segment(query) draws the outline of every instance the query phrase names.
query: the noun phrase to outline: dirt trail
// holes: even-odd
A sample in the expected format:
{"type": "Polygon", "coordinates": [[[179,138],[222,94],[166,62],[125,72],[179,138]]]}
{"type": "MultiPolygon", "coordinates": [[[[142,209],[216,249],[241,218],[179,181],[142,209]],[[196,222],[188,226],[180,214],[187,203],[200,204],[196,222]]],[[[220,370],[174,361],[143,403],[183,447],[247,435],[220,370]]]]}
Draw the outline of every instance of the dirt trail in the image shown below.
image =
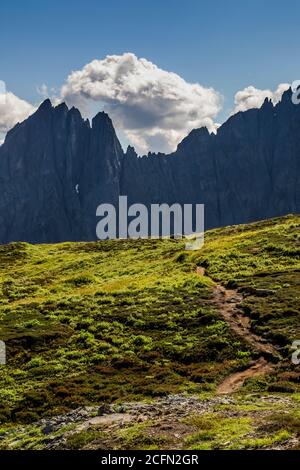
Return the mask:
{"type": "Polygon", "coordinates": [[[269,373],[273,370],[273,366],[265,360],[262,356],[261,358],[248,368],[243,371],[237,372],[230,375],[218,386],[217,391],[218,394],[229,394],[239,389],[244,383],[246,379],[254,377],[263,375],[269,373]]]}
{"type": "MultiPolygon", "coordinates": [[[[271,372],[274,368],[274,364],[278,359],[278,353],[273,345],[251,331],[251,324],[250,319],[246,316],[241,307],[243,296],[233,289],[228,289],[218,283],[214,289],[214,301],[219,311],[232,330],[254,349],[262,355],[257,361],[253,363],[247,369],[232,374],[225,379],[217,388],[217,393],[222,394],[228,394],[233,392],[242,387],[246,379],[251,377],[260,376],[271,372]]],[[[205,269],[201,267],[197,267],[197,273],[200,275],[205,275],[205,269]]]]}
{"type": "Polygon", "coordinates": [[[243,300],[243,296],[233,289],[227,289],[220,285],[217,285],[214,290],[214,300],[219,309],[220,312],[233,331],[240,336],[251,346],[260,353],[264,357],[268,360],[273,360],[279,355],[273,345],[251,331],[251,325],[249,317],[246,316],[240,306],[243,300]]]}

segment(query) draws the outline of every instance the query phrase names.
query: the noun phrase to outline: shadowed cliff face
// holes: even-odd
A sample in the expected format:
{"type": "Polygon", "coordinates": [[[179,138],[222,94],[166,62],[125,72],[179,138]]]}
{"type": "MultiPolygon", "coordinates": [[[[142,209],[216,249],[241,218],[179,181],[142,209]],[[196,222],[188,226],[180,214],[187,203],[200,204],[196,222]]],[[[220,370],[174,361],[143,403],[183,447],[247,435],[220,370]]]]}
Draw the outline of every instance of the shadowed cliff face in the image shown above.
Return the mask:
{"type": "Polygon", "coordinates": [[[102,201],[116,204],[120,194],[127,195],[130,203],[138,202],[148,205],[152,203],[205,203],[206,228],[247,222],[288,213],[298,213],[300,208],[299,169],[300,145],[300,106],[293,106],[289,91],[284,94],[281,102],[274,107],[267,99],[261,109],[254,109],[232,116],[218,131],[217,135],[210,135],[205,128],[193,130],[178,146],[177,151],[170,155],[155,155],[139,158],[131,146],[124,155],[110,119],[105,113],[100,113],[93,119],[91,127],[74,107],[70,111],[64,103],[54,108],[47,99],[34,114],[22,123],[15,126],[7,135],[5,142],[0,148],[0,180],[1,188],[0,211],[0,243],[12,241],[51,242],[70,240],[92,240],[96,238],[96,208],[102,201]]]}
{"type": "Polygon", "coordinates": [[[206,129],[195,129],[179,144],[177,150],[171,155],[162,157],[153,155],[137,160],[131,149],[127,153],[123,167],[121,186],[122,194],[128,194],[130,202],[137,200],[144,202],[159,201],[187,203],[205,203],[206,228],[242,223],[300,211],[300,107],[292,104],[290,90],[284,94],[281,102],[274,107],[267,99],[261,109],[252,109],[235,115],[219,128],[217,135],[209,134],[206,129]],[[130,185],[134,175],[135,184],[130,185]]]}
{"type": "Polygon", "coordinates": [[[54,108],[47,99],[34,114],[9,132],[3,145],[0,149],[0,180],[2,196],[0,202],[0,239],[1,243],[23,240],[34,242],[51,242],[67,240],[83,240],[94,239],[96,222],[95,214],[97,205],[102,202],[114,202],[119,192],[119,181],[120,167],[123,153],[109,117],[104,113],[100,113],[93,119],[91,128],[88,121],[83,120],[78,110],[74,108],[69,110],[65,104],[54,108]]]}

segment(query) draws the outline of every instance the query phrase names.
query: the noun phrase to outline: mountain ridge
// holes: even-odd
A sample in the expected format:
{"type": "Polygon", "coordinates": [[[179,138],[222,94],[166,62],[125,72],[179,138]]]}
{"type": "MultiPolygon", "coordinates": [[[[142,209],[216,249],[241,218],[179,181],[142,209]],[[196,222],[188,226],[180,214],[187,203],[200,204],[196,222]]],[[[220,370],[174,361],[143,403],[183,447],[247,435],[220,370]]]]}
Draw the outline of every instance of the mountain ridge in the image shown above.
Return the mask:
{"type": "Polygon", "coordinates": [[[110,118],[105,112],[99,112],[91,121],[83,119],[78,109],[74,108],[69,109],[64,102],[54,108],[49,99],[45,100],[34,114],[8,132],[4,143],[0,148],[0,180],[3,198],[0,202],[0,243],[14,241],[45,242],[96,240],[96,207],[102,203],[112,203],[117,207],[119,195],[128,195],[128,204],[143,203],[148,207],[154,203],[205,204],[205,228],[210,228],[247,222],[299,212],[300,206],[299,174],[300,132],[300,108],[292,104],[290,90],[283,94],[281,102],[275,105],[267,98],[260,109],[253,109],[233,115],[219,128],[216,134],[209,134],[206,128],[195,129],[179,143],[176,150],[169,155],[158,153],[140,157],[130,145],[124,153],[110,118]]]}

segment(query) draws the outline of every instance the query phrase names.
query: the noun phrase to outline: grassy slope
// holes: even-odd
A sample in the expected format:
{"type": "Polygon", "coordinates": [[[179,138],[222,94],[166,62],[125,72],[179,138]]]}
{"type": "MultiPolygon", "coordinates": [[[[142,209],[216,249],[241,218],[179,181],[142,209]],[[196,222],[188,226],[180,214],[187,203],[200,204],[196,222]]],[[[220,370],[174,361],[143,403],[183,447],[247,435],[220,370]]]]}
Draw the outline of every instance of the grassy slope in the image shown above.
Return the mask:
{"type": "Polygon", "coordinates": [[[213,280],[239,288],[246,294],[244,308],[251,318],[254,330],[279,347],[284,360],[280,366],[277,375],[261,380],[252,380],[244,389],[253,390],[297,391],[299,387],[299,370],[289,362],[291,341],[300,338],[299,303],[299,286],[300,250],[299,235],[300,217],[290,217],[248,225],[208,231],[204,248],[198,252],[185,253],[183,242],[174,240],[112,241],[93,243],[69,243],[34,246],[22,243],[0,247],[0,280],[2,292],[0,308],[0,339],[6,340],[8,352],[8,365],[1,366],[0,391],[0,417],[3,423],[31,422],[42,416],[64,412],[79,405],[107,401],[137,400],[181,391],[202,392],[213,392],[216,386],[229,372],[245,365],[256,355],[231,332],[218,313],[212,297],[213,280]],[[208,277],[200,277],[195,272],[196,263],[205,266],[208,277]],[[268,295],[263,297],[257,289],[268,289],[268,295]]]}
{"type": "Polygon", "coordinates": [[[295,371],[295,366],[291,364],[291,346],[294,341],[300,339],[300,217],[296,216],[289,216],[284,218],[276,219],[253,224],[243,225],[210,231],[207,235],[205,247],[200,254],[195,255],[195,261],[206,267],[206,273],[216,281],[220,282],[226,286],[235,288],[244,295],[243,309],[250,318],[253,331],[278,347],[283,360],[280,365],[284,371],[270,388],[279,391],[297,389],[299,382],[299,373],[295,371]]]}

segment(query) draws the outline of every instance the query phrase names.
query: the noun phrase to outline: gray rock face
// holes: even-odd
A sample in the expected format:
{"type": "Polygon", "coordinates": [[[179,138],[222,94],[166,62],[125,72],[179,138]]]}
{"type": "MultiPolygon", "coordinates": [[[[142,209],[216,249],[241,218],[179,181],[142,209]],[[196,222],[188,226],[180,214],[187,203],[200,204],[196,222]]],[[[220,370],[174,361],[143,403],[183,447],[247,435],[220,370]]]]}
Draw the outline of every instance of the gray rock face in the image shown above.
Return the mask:
{"type": "Polygon", "coordinates": [[[210,135],[205,128],[193,130],[178,146],[177,150],[171,155],[153,154],[139,158],[131,146],[124,155],[110,119],[105,113],[98,113],[90,125],[75,108],[69,110],[64,103],[54,108],[47,99],[34,114],[21,124],[17,124],[7,135],[5,142],[0,148],[0,182],[1,186],[0,215],[0,243],[6,243],[11,241],[52,242],[71,240],[94,240],[96,236],[96,207],[103,202],[117,204],[119,195],[127,195],[130,203],[139,202],[148,205],[152,203],[205,203],[206,228],[247,222],[300,211],[300,106],[293,106],[289,90],[275,107],[267,99],[260,109],[253,109],[233,116],[219,128],[217,135],[210,135]]]}
{"type": "Polygon", "coordinates": [[[0,242],[5,243],[10,241],[55,242],[67,240],[95,240],[96,208],[101,202],[114,202],[119,192],[119,176],[123,153],[110,119],[105,113],[100,113],[93,119],[91,128],[88,121],[83,120],[78,110],[74,108],[69,110],[65,104],[54,108],[47,99],[34,114],[21,124],[19,124],[8,133],[4,144],[0,148],[0,180],[2,195],[0,202],[0,242]]]}
{"type": "Polygon", "coordinates": [[[248,222],[289,213],[298,213],[300,208],[300,106],[293,105],[291,101],[291,92],[287,91],[280,102],[275,107],[267,99],[260,109],[253,109],[234,115],[218,129],[217,135],[209,134],[206,129],[195,129],[179,144],[176,152],[167,156],[151,155],[137,160],[131,150],[126,154],[123,168],[121,189],[124,194],[128,194],[130,201],[155,202],[205,203],[205,224],[207,228],[248,222]],[[136,175],[134,185],[129,185],[132,175],[136,175]]]}

